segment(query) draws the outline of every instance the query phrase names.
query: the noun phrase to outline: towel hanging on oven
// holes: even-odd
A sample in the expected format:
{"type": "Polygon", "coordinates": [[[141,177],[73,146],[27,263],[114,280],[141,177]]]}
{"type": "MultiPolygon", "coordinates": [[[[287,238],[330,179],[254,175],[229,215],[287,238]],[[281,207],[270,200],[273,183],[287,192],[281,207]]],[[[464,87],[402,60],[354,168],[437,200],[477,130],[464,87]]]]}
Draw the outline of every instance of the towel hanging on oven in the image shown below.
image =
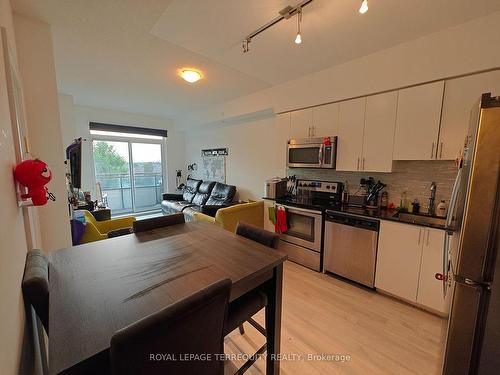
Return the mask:
{"type": "Polygon", "coordinates": [[[288,231],[286,207],[278,205],[276,209],[276,217],[275,232],[278,233],[282,233],[288,231]]]}

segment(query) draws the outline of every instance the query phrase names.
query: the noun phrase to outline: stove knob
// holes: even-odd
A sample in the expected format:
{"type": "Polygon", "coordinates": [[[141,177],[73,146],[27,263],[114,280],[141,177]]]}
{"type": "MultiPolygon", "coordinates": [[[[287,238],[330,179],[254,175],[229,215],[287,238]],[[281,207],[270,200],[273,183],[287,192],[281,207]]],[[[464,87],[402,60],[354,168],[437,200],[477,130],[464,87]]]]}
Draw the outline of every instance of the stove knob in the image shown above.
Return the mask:
{"type": "Polygon", "coordinates": [[[326,189],[330,189],[330,185],[326,185],[326,189]]]}

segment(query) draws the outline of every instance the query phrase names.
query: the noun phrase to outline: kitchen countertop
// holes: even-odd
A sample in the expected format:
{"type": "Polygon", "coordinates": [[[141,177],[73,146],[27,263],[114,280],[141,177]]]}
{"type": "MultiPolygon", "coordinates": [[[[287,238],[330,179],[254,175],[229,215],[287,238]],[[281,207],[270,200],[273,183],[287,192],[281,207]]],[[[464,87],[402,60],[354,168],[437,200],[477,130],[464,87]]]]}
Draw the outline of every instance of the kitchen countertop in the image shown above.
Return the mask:
{"type": "Polygon", "coordinates": [[[276,201],[276,203],[291,206],[324,212],[324,211],[329,210],[354,215],[377,219],[399,222],[404,224],[421,226],[444,230],[445,229],[442,225],[428,224],[417,224],[409,223],[405,221],[401,221],[397,215],[397,210],[393,209],[371,209],[343,206],[329,206],[314,204],[309,201],[286,198],[281,198],[277,199],[264,197],[263,199],[268,200],[276,201]]]}

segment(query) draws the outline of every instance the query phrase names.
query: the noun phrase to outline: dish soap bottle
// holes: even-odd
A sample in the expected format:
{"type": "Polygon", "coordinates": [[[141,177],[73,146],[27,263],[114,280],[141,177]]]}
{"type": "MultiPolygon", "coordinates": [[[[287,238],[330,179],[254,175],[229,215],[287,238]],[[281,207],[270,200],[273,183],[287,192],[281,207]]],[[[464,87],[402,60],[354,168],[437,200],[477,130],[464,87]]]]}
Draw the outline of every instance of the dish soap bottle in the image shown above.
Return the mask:
{"type": "Polygon", "coordinates": [[[437,206],[436,212],[436,216],[441,217],[446,217],[447,213],[447,207],[445,201],[446,200],[441,200],[439,204],[437,206]]]}

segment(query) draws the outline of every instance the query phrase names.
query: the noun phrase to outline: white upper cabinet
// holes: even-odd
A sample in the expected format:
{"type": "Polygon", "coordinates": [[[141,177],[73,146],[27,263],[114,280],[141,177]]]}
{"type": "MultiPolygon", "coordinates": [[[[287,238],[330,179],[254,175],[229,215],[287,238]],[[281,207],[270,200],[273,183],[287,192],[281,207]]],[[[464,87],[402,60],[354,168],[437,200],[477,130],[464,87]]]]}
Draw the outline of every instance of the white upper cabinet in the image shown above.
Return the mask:
{"type": "Polygon", "coordinates": [[[276,130],[276,147],[274,147],[275,172],[273,173],[277,176],[284,177],[286,176],[286,165],[287,143],[290,138],[290,125],[291,113],[283,113],[277,115],[275,124],[276,130]]]}
{"type": "Polygon", "coordinates": [[[291,125],[290,132],[291,138],[308,138],[312,136],[313,126],[313,112],[312,108],[307,108],[309,109],[305,109],[291,112],[291,125]]]}
{"type": "Polygon", "coordinates": [[[424,228],[424,233],[422,238],[423,248],[418,287],[417,299],[417,303],[421,304],[443,313],[447,312],[447,305],[443,293],[443,283],[435,278],[436,273],[443,273],[442,265],[443,251],[443,247],[445,231],[431,228],[424,228]]]}
{"type": "Polygon", "coordinates": [[[500,71],[494,71],[483,73],[450,80],[446,82],[443,104],[443,109],[437,159],[453,160],[462,152],[465,138],[469,125],[471,109],[477,104],[480,98],[483,93],[491,92],[495,96],[500,95],[500,71]]]}
{"type": "Polygon", "coordinates": [[[436,158],[444,85],[444,81],[433,83],[400,90],[398,101],[395,139],[393,160],[432,160],[436,158]]]}
{"type": "Polygon", "coordinates": [[[361,170],[369,172],[392,172],[392,167],[393,157],[394,137],[396,121],[396,113],[398,96],[398,92],[395,91],[367,97],[363,141],[363,152],[361,164],[361,170]]]}
{"type": "Polygon", "coordinates": [[[314,107],[313,110],[313,137],[323,137],[334,136],[338,134],[339,112],[339,103],[335,103],[314,107]]]}
{"type": "Polygon", "coordinates": [[[362,151],[363,145],[363,135],[365,115],[366,97],[345,101],[340,103],[339,108],[338,145],[336,169],[342,171],[355,171],[360,170],[361,166],[362,151]]]}

